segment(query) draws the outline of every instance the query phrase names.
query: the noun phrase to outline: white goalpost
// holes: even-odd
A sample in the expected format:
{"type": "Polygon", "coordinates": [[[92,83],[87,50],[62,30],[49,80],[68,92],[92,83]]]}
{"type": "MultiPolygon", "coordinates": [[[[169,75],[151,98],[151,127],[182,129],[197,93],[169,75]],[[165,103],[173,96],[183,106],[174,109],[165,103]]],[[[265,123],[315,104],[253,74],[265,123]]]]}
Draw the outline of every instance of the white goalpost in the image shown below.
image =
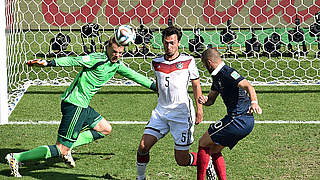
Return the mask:
{"type": "Polygon", "coordinates": [[[0,84],[1,82],[0,91],[0,124],[4,124],[8,123],[8,103],[7,84],[7,61],[6,56],[7,58],[6,47],[6,35],[5,30],[6,26],[5,5],[5,1],[3,0],[0,3],[0,22],[2,22],[0,25],[0,84]]]}
{"type": "MultiPolygon", "coordinates": [[[[163,53],[161,37],[161,30],[172,24],[182,29],[183,36],[181,40],[180,52],[189,54],[195,57],[199,70],[202,85],[211,85],[211,77],[201,65],[200,54],[206,47],[211,46],[218,49],[222,54],[226,64],[236,69],[254,85],[264,85],[268,86],[281,85],[320,85],[320,0],[307,0],[285,1],[281,0],[269,1],[202,0],[198,1],[188,0],[153,0],[139,1],[123,0],[111,1],[95,0],[85,1],[63,0],[26,0],[14,1],[5,0],[0,3],[1,15],[1,23],[6,21],[7,33],[5,35],[5,27],[0,26],[0,80],[1,84],[0,95],[1,123],[7,123],[8,118],[26,90],[31,85],[39,86],[44,85],[55,86],[68,85],[79,71],[79,68],[73,67],[62,68],[54,67],[41,68],[37,67],[27,67],[24,61],[34,59],[52,59],[63,56],[76,56],[83,55],[93,52],[102,52],[104,43],[113,35],[114,29],[123,24],[128,24],[135,28],[140,42],[136,41],[136,46],[126,47],[123,60],[126,65],[140,73],[151,78],[154,76],[150,67],[151,58],[163,53]]],[[[119,76],[115,76],[108,84],[125,86],[134,84],[130,81],[119,76]]]]}

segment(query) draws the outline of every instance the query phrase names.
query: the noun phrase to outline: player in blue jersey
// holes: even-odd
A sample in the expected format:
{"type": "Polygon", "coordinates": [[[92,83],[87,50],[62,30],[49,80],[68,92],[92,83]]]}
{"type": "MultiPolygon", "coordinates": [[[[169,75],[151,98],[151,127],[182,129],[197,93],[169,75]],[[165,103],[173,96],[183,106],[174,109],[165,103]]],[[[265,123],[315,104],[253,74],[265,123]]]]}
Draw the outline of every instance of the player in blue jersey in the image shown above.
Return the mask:
{"type": "Polygon", "coordinates": [[[72,167],[75,167],[75,163],[71,155],[71,148],[90,143],[95,140],[100,139],[111,133],[112,128],[109,122],[91,107],[89,105],[90,101],[95,94],[117,73],[127,78],[136,82],[149,89],[156,90],[156,86],[155,83],[146,77],[125,66],[120,60],[121,55],[124,50],[124,46],[118,45],[114,37],[108,41],[105,53],[93,53],[87,56],[69,57],[62,57],[50,61],[44,60],[31,60],[26,62],[30,66],[38,66],[42,67],[47,66],[54,66],[58,67],[67,66],[75,66],[82,67],[82,69],[74,79],[69,88],[65,91],[61,97],[61,107],[62,119],[58,131],[58,137],[55,145],[46,145],[37,147],[28,151],[17,153],[11,153],[7,154],[6,158],[9,163],[12,175],[16,177],[21,177],[19,171],[19,164],[24,161],[46,159],[54,157],[62,157],[67,164],[72,167]]]}
{"type": "MultiPolygon", "coordinates": [[[[219,94],[220,94],[227,109],[227,115],[220,120],[210,125],[208,129],[199,140],[198,158],[197,167],[197,180],[204,180],[206,175],[206,170],[211,156],[214,167],[219,180],[223,180],[227,179],[226,174],[225,162],[221,152],[224,147],[228,147],[231,149],[242,139],[248,135],[252,130],[254,125],[254,118],[253,113],[261,114],[262,110],[258,104],[257,96],[254,87],[242,76],[234,69],[226,65],[222,60],[220,54],[216,49],[209,48],[202,53],[202,62],[212,77],[213,82],[208,96],[201,95],[198,100],[200,104],[207,106],[213,105],[219,94]]],[[[212,177],[206,177],[209,179],[212,177]]]]}

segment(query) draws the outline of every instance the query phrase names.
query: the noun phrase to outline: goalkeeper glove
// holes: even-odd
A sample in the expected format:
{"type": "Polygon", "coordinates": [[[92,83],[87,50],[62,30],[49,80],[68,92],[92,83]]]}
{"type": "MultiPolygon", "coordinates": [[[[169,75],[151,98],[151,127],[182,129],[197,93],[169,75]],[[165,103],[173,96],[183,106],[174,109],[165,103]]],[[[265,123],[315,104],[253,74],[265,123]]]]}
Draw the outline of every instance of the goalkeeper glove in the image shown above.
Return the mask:
{"type": "Polygon", "coordinates": [[[33,59],[35,60],[29,60],[25,63],[29,66],[37,66],[44,67],[48,65],[48,62],[45,60],[37,59],[33,59]]]}

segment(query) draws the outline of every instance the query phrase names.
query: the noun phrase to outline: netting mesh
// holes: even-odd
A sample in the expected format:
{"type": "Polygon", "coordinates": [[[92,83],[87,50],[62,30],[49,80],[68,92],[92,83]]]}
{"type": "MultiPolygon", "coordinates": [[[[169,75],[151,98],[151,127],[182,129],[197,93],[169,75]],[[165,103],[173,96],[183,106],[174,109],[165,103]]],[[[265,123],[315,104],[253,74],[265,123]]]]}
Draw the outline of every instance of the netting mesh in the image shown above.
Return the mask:
{"type": "MultiPolygon", "coordinates": [[[[210,46],[219,50],[227,64],[239,70],[241,74],[254,84],[319,84],[320,80],[319,71],[320,67],[319,54],[320,28],[320,15],[316,12],[320,11],[320,0],[299,0],[289,1],[285,0],[269,1],[227,0],[202,0],[198,1],[184,0],[147,0],[143,1],[123,0],[89,0],[85,1],[65,0],[28,0],[12,1],[6,0],[7,38],[7,51],[9,103],[11,111],[29,85],[68,85],[79,70],[77,67],[60,68],[54,67],[47,68],[27,67],[24,61],[37,58],[50,59],[63,56],[76,56],[103,51],[105,42],[111,37],[115,28],[121,24],[129,24],[136,28],[137,35],[136,44],[127,47],[123,56],[123,61],[131,68],[149,77],[154,77],[149,64],[153,57],[163,53],[161,38],[161,30],[170,25],[174,25],[182,29],[181,52],[193,55],[197,60],[202,85],[209,85],[211,81],[210,76],[202,66],[199,58],[201,53],[206,47],[210,46]]],[[[116,75],[108,84],[128,85],[133,83],[116,75]]]]}

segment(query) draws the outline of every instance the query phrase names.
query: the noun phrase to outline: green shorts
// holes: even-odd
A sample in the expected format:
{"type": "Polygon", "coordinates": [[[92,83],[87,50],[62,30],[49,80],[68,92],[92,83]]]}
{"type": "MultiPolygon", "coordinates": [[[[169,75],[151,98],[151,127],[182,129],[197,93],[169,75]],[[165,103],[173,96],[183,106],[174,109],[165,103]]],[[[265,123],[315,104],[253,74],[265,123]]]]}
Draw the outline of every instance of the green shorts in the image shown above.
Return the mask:
{"type": "Polygon", "coordinates": [[[63,101],[62,100],[61,105],[62,118],[58,131],[58,136],[57,141],[66,146],[69,148],[71,148],[73,144],[77,139],[81,131],[87,128],[91,128],[90,129],[94,128],[97,123],[101,120],[102,120],[102,116],[98,113],[92,108],[90,106],[86,108],[83,108],[63,101]]]}

